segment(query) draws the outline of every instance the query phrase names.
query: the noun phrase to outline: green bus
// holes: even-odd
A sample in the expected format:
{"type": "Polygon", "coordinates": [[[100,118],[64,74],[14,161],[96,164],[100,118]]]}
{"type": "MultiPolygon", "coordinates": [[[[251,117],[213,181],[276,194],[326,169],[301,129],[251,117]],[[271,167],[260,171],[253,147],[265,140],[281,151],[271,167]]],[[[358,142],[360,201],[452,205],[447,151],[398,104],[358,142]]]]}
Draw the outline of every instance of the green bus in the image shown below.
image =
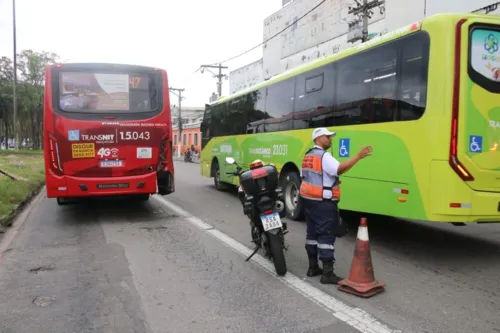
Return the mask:
{"type": "Polygon", "coordinates": [[[357,153],[363,145],[373,146],[373,155],[363,160],[341,178],[342,197],[339,206],[344,210],[435,222],[451,222],[459,226],[469,222],[500,222],[500,68],[500,19],[497,15],[459,14],[438,14],[333,55],[324,57],[288,71],[250,88],[222,98],[207,106],[201,128],[202,136],[201,175],[214,178],[215,187],[220,191],[238,183],[238,178],[226,174],[236,167],[225,164],[225,157],[233,157],[241,165],[247,165],[256,159],[275,164],[280,173],[280,183],[284,191],[287,217],[293,220],[301,219],[302,210],[298,195],[301,180],[300,175],[301,161],[306,151],[313,145],[311,134],[314,128],[325,127],[337,133],[333,141],[332,154],[341,162],[357,153]]]}

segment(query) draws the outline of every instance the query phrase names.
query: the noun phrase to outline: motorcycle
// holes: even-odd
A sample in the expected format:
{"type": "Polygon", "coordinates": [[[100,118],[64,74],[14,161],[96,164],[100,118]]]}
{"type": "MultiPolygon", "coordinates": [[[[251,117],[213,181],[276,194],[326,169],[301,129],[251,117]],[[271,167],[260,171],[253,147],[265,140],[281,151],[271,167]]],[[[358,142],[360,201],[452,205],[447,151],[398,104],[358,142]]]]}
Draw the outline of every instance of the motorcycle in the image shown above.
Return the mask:
{"type": "Polygon", "coordinates": [[[190,150],[186,150],[186,152],[184,154],[184,162],[188,162],[191,163],[192,161],[192,155],[190,150]]]}
{"type": "Polygon", "coordinates": [[[262,247],[266,257],[273,261],[276,272],[279,276],[285,275],[287,270],[284,252],[288,248],[285,245],[284,235],[288,233],[286,222],[281,222],[280,213],[284,211],[283,191],[278,185],[279,183],[278,172],[275,166],[271,164],[265,165],[259,160],[253,162],[248,170],[244,171],[236,162],[233,157],[226,157],[226,163],[232,165],[236,165],[236,171],[226,173],[234,176],[238,176],[240,185],[238,189],[238,195],[243,207],[243,213],[250,218],[251,233],[252,241],[256,246],[253,252],[245,261],[250,260],[257,252],[262,247]]]}

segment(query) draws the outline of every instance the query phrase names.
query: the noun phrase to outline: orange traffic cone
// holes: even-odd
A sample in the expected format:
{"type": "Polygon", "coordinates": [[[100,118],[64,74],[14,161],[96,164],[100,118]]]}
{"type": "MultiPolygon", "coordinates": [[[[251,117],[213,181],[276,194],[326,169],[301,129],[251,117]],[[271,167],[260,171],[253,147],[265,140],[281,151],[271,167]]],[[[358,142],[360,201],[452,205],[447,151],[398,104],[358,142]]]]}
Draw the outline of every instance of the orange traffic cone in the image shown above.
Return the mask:
{"type": "Polygon", "coordinates": [[[367,298],[383,291],[386,284],[375,280],[369,243],[368,231],[366,218],[362,218],[358,231],[355,248],[354,255],[351,266],[349,277],[339,282],[338,290],[344,291],[344,292],[367,298]]]}

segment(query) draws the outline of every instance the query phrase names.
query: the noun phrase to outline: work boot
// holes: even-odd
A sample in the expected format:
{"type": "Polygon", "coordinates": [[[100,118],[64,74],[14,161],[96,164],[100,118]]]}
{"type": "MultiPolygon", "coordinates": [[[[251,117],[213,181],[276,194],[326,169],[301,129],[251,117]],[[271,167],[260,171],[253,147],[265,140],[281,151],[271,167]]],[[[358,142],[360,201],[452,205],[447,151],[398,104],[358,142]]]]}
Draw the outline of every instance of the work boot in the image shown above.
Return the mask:
{"type": "Polygon", "coordinates": [[[320,283],[325,284],[339,284],[337,283],[343,279],[344,278],[339,277],[334,273],[333,268],[333,262],[331,261],[323,261],[323,272],[322,276],[320,280],[320,283]]]}
{"type": "Polygon", "coordinates": [[[307,272],[307,276],[310,277],[312,277],[320,275],[324,272],[323,271],[319,266],[316,257],[309,257],[309,268],[307,272]]]}

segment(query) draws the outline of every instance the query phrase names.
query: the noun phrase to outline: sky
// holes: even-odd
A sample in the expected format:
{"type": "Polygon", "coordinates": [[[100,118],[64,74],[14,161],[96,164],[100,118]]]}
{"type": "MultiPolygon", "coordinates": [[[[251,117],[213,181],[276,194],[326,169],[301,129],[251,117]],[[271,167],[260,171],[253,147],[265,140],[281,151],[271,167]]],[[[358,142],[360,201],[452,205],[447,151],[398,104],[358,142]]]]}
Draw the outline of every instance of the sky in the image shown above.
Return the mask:
{"type": "MultiPolygon", "coordinates": [[[[121,0],[91,0],[81,1],[59,0],[16,0],[17,51],[26,50],[56,52],[64,62],[106,62],[132,64],[162,68],[167,70],[170,87],[185,88],[182,106],[204,106],[213,92],[217,92],[216,79],[206,70],[202,75],[198,70],[200,65],[223,61],[263,42],[263,20],[281,8],[281,0],[213,0],[209,1],[199,0],[188,1],[156,0],[125,1],[121,0]]],[[[0,56],[13,57],[12,0],[0,0],[0,56]]],[[[223,64],[230,67],[223,72],[229,76],[229,72],[261,58],[263,49],[260,47],[244,56],[223,64]]],[[[229,80],[224,80],[222,94],[227,95],[229,91],[229,80]]],[[[171,94],[171,104],[177,104],[177,96],[171,94]]]]}

